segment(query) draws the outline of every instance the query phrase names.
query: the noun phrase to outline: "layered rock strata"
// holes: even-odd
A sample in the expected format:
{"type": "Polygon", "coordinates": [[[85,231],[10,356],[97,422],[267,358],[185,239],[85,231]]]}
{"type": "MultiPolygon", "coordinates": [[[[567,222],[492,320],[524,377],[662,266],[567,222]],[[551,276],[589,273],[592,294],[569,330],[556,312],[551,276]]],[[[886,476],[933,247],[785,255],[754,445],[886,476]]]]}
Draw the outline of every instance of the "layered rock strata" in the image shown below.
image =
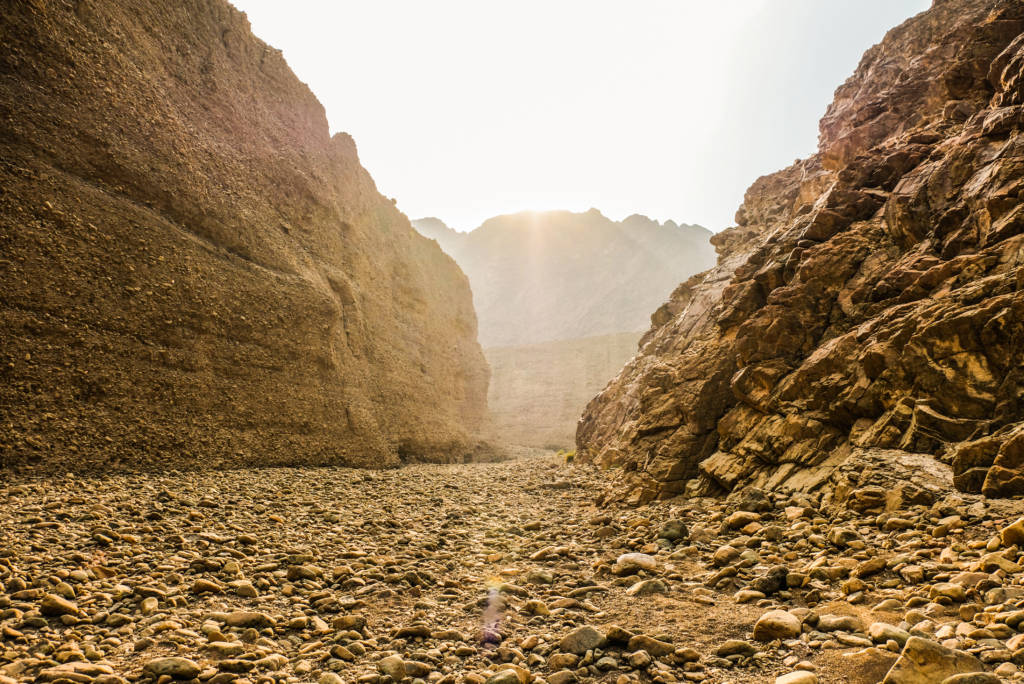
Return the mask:
{"type": "Polygon", "coordinates": [[[945,0],[899,26],[866,53],[853,76],[839,88],[822,122],[818,154],[754,183],[737,214],[737,226],[714,237],[720,260],[714,269],[683,284],[654,316],[640,353],[586,409],[576,437],[582,457],[622,470],[620,491],[635,502],[682,493],[720,493],[747,484],[815,491],[831,479],[841,464],[898,453],[927,455],[951,463],[957,487],[994,496],[1024,494],[1024,205],[1024,4],[1007,0],[945,0]]]}
{"type": "Polygon", "coordinates": [[[252,36],[246,17],[222,0],[174,2],[81,0],[13,3],[0,16],[0,420],[0,466],[90,469],[296,464],[391,465],[403,460],[458,460],[470,454],[471,435],[485,415],[488,371],[479,346],[468,281],[451,259],[412,229],[407,219],[377,191],[347,134],[330,135],[323,107],[289,69],[280,53],[252,36]]]}

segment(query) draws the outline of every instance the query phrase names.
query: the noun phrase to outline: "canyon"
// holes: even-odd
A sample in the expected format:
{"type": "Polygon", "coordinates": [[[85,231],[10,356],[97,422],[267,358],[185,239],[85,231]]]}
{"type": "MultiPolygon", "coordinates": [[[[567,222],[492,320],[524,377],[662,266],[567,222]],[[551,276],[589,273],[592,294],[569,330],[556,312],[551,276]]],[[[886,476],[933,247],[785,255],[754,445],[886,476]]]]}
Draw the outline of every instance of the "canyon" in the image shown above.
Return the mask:
{"type": "Polygon", "coordinates": [[[577,421],[586,403],[632,358],[643,331],[650,325],[650,315],[681,281],[714,265],[710,231],[696,225],[659,222],[637,214],[616,222],[593,209],[580,213],[565,211],[527,212],[490,218],[468,233],[455,231],[436,218],[417,219],[412,224],[421,234],[437,241],[468,275],[479,320],[479,337],[493,374],[488,395],[489,418],[486,430],[493,441],[543,448],[572,449],[577,421]]]}
{"type": "Polygon", "coordinates": [[[0,597],[0,684],[303,684],[574,684],[578,683],[995,684],[1024,681],[1024,9],[1018,0],[938,0],[870,48],[821,119],[818,153],[751,184],[732,228],[719,232],[636,216],[615,223],[597,212],[531,212],[495,218],[466,235],[433,220],[410,221],[378,192],[349,135],[330,134],[323,108],[275,50],[252,35],[246,17],[224,0],[35,0],[12,4],[0,17],[0,597]],[[569,454],[505,445],[561,446],[589,394],[569,454]]]}

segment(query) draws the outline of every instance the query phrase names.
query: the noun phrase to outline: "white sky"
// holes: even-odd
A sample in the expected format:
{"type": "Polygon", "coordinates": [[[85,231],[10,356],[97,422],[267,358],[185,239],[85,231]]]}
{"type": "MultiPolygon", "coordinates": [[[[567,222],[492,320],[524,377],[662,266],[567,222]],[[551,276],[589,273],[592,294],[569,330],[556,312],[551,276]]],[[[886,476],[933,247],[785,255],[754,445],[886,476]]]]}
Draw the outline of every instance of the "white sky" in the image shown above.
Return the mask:
{"type": "Polygon", "coordinates": [[[862,53],[902,20],[928,7],[928,0],[331,0],[231,0],[250,18],[255,34],[283,51],[289,65],[325,105],[332,132],[347,131],[355,138],[361,159],[384,195],[397,198],[399,207],[412,218],[438,216],[457,229],[470,230],[490,216],[524,210],[597,208],[615,220],[634,213],[721,229],[730,225],[745,188],[758,176],[781,168],[816,149],[817,125],[836,87],[852,73],[862,53]]]}

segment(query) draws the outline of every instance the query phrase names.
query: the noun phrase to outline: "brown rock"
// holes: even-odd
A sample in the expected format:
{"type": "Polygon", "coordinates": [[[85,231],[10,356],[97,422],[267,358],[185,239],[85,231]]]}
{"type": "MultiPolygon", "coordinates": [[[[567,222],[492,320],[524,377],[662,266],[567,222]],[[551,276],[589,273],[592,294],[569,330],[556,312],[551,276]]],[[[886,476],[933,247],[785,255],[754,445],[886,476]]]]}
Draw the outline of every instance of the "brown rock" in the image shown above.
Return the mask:
{"type": "Polygon", "coordinates": [[[51,616],[55,616],[70,615],[75,616],[79,615],[79,608],[75,603],[53,594],[46,594],[40,602],[40,610],[44,615],[51,616]]]}
{"type": "Polygon", "coordinates": [[[1010,525],[1003,528],[1000,532],[1000,537],[1004,546],[1024,546],[1024,518],[1021,518],[1010,525]]]}
{"type": "Polygon", "coordinates": [[[616,497],[638,503],[680,494],[720,494],[745,486],[826,492],[829,500],[862,512],[931,503],[953,485],[993,497],[1024,493],[1024,406],[1021,402],[1024,322],[1024,266],[1017,257],[1024,242],[1024,209],[1001,199],[1022,170],[1016,157],[996,151],[1024,146],[1017,115],[996,110],[1019,104],[1024,41],[1013,41],[1024,29],[1024,13],[1014,0],[948,0],[906,21],[868,52],[822,118],[819,154],[757,181],[748,189],[735,226],[711,239],[720,252],[717,267],[682,284],[644,339],[640,353],[586,408],[577,433],[578,457],[624,471],[616,497]],[[885,462],[907,465],[899,474],[864,465],[885,462]],[[995,72],[994,59],[1007,66],[992,86],[982,75],[995,72]],[[952,474],[936,457],[954,454],[952,474]]]}
{"type": "Polygon", "coordinates": [[[980,660],[965,652],[947,648],[937,643],[918,637],[911,637],[907,642],[899,658],[886,675],[883,684],[931,684],[956,674],[975,672],[982,672],[984,668],[980,660]]]}
{"type": "Polygon", "coordinates": [[[785,610],[774,610],[766,613],[759,618],[753,627],[753,638],[757,641],[766,642],[778,639],[785,640],[798,637],[801,632],[801,620],[785,610]]]}
{"type": "Polygon", "coordinates": [[[348,134],[330,135],[323,107],[289,69],[282,55],[253,36],[245,16],[223,0],[206,1],[186,11],[176,4],[101,1],[78,13],[25,2],[10,6],[3,16],[4,51],[36,66],[11,70],[0,86],[6,125],[0,140],[0,182],[5,198],[0,231],[5,237],[0,347],[18,382],[0,381],[0,402],[5,408],[0,467],[31,461],[57,471],[126,467],[309,464],[394,465],[403,460],[460,461],[471,454],[471,436],[485,416],[488,369],[476,339],[476,321],[467,279],[436,244],[418,235],[392,202],[378,193],[348,134]]]}

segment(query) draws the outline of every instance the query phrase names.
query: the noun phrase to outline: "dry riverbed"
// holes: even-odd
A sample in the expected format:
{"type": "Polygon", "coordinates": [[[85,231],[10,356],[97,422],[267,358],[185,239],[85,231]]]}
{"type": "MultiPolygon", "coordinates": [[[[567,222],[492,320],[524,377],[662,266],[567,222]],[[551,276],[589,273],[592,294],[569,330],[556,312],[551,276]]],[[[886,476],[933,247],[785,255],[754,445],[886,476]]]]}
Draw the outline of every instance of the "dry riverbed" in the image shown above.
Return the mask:
{"type": "Polygon", "coordinates": [[[0,684],[28,681],[115,683],[127,680],[225,682],[485,682],[659,681],[750,682],[878,682],[903,652],[904,682],[942,682],[952,670],[999,672],[970,682],[1020,680],[1016,666],[1024,664],[1024,591],[1016,544],[1024,544],[1024,528],[999,536],[1015,519],[1013,505],[960,500],[883,515],[824,514],[809,500],[751,493],[725,501],[670,501],[636,509],[600,509],[594,504],[608,481],[602,474],[545,455],[496,464],[425,465],[380,472],[328,468],[250,470],[34,480],[0,483],[0,684]],[[922,655],[945,671],[913,664],[922,655]]]}

